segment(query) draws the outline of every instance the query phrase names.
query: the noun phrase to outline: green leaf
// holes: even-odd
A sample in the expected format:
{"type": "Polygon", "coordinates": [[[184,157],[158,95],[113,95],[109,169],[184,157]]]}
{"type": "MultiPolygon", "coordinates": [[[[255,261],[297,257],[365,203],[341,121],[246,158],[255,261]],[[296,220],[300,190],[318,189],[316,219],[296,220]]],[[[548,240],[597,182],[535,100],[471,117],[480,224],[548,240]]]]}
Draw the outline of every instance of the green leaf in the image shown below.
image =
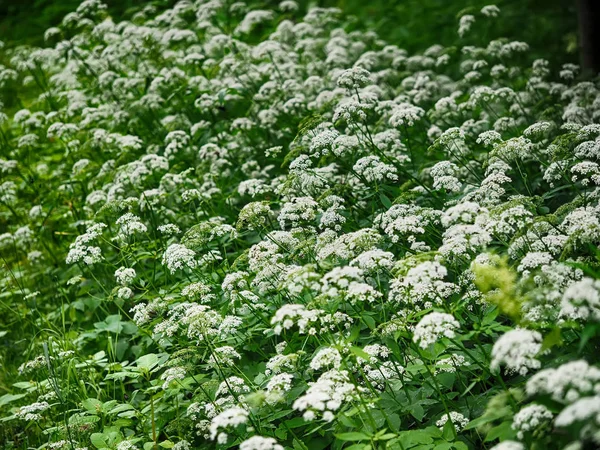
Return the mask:
{"type": "Polygon", "coordinates": [[[122,380],[129,377],[130,378],[137,378],[141,376],[142,375],[138,372],[126,372],[122,371],[106,375],[105,380],[122,380]]]}
{"type": "Polygon", "coordinates": [[[121,332],[124,324],[121,320],[121,315],[110,315],[102,322],[98,322],[93,325],[97,330],[110,332],[117,334],[121,332]]]}
{"type": "Polygon", "coordinates": [[[362,315],[362,318],[369,328],[369,329],[374,330],[376,327],[376,323],[373,317],[370,316],[365,314],[366,315],[362,315]]]}
{"type": "Polygon", "coordinates": [[[371,449],[371,445],[369,444],[357,443],[345,448],[345,450],[366,450],[371,449]]]}
{"type": "Polygon", "coordinates": [[[82,401],[82,407],[92,414],[97,414],[101,412],[102,410],[102,403],[100,400],[93,398],[88,398],[82,401]]]}
{"type": "Polygon", "coordinates": [[[505,406],[494,410],[488,411],[483,415],[471,421],[465,426],[464,430],[474,429],[486,424],[492,422],[501,418],[507,417],[511,412],[509,407],[505,406]]]}
{"type": "Polygon", "coordinates": [[[499,313],[499,308],[495,306],[494,306],[490,308],[489,308],[486,314],[481,323],[482,325],[483,326],[491,324],[495,322],[495,320],[499,313]]]}
{"type": "Polygon", "coordinates": [[[142,356],[136,360],[136,364],[139,369],[150,371],[159,363],[159,357],[155,354],[151,353],[142,356]]]}
{"type": "Polygon", "coordinates": [[[555,327],[550,333],[545,336],[543,340],[542,345],[541,351],[547,350],[555,346],[558,346],[562,344],[561,330],[559,327],[555,327]]]}
{"type": "Polygon", "coordinates": [[[389,440],[394,438],[398,436],[394,433],[386,433],[379,436],[377,436],[377,440],[389,440]]]}
{"type": "Polygon", "coordinates": [[[296,417],[289,420],[285,421],[287,427],[291,428],[291,429],[306,425],[306,422],[303,417],[296,417]]]}
{"type": "Polygon", "coordinates": [[[500,441],[508,440],[513,438],[516,436],[516,432],[512,428],[512,421],[506,421],[491,429],[486,436],[485,442],[490,442],[496,439],[500,439],[500,441]]]}
{"type": "Polygon", "coordinates": [[[266,422],[271,422],[286,416],[294,411],[293,409],[283,409],[285,410],[278,411],[267,417],[266,422]]]}
{"type": "Polygon", "coordinates": [[[446,443],[441,443],[435,446],[434,449],[435,450],[448,450],[453,448],[453,444],[452,443],[444,442],[446,443]]]}
{"type": "Polygon", "coordinates": [[[445,440],[449,441],[453,441],[454,440],[456,435],[454,426],[450,419],[444,425],[442,431],[442,436],[445,440]]]}
{"type": "Polygon", "coordinates": [[[88,424],[92,424],[97,422],[100,421],[100,417],[95,415],[73,415],[69,417],[68,422],[71,425],[78,426],[88,424]]]}
{"type": "Polygon", "coordinates": [[[441,384],[448,389],[451,389],[453,386],[456,378],[456,374],[454,373],[442,372],[437,375],[438,380],[441,384]]]}
{"type": "Polygon", "coordinates": [[[0,406],[3,406],[21,398],[26,396],[28,394],[6,394],[0,397],[0,406]]]}
{"type": "Polygon", "coordinates": [[[597,323],[588,323],[585,327],[581,334],[581,337],[578,349],[578,353],[582,353],[585,346],[590,339],[596,335],[599,327],[597,323]]]}
{"type": "Polygon", "coordinates": [[[350,428],[358,428],[358,426],[350,417],[343,413],[338,416],[338,419],[342,425],[343,425],[350,428]]]}
{"type": "Polygon", "coordinates": [[[353,345],[350,349],[351,352],[355,355],[365,360],[365,361],[369,361],[371,357],[371,356],[362,349],[358,347],[354,346],[353,345]]]}
{"type": "Polygon", "coordinates": [[[424,410],[422,406],[418,404],[413,404],[409,410],[409,411],[412,416],[420,422],[423,418],[425,413],[424,410]]]}
{"type": "Polygon", "coordinates": [[[124,403],[126,404],[120,404],[116,406],[109,411],[109,414],[117,414],[125,411],[134,410],[134,406],[124,403]]]}
{"type": "Polygon", "coordinates": [[[99,449],[103,449],[108,447],[107,438],[107,436],[103,433],[92,433],[90,436],[90,440],[93,445],[97,448],[99,449]]]}
{"type": "Polygon", "coordinates": [[[430,433],[428,433],[427,429],[416,430],[404,431],[399,433],[399,439],[402,444],[404,448],[409,448],[419,444],[430,444],[434,442],[433,438],[430,433]]]}
{"type": "Polygon", "coordinates": [[[345,433],[335,434],[336,438],[343,441],[356,441],[369,440],[370,438],[367,434],[360,432],[349,432],[345,433]]]}
{"type": "Polygon", "coordinates": [[[380,192],[379,195],[379,197],[383,205],[386,209],[390,209],[392,207],[392,203],[390,199],[384,194],[380,192]]]}

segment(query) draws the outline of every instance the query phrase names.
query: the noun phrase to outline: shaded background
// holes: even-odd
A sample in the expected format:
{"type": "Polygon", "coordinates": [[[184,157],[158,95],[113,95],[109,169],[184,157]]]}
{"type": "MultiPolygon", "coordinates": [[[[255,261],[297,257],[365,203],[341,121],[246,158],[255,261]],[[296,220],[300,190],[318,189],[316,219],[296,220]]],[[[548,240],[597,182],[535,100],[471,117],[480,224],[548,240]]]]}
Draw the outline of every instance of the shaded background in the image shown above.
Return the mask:
{"type": "MultiPolygon", "coordinates": [[[[529,43],[534,57],[549,59],[554,65],[565,62],[578,62],[577,37],[577,12],[574,0],[379,0],[324,0],[319,2],[298,0],[304,10],[311,4],[340,7],[345,13],[355,15],[359,24],[376,30],[383,39],[413,52],[422,50],[433,44],[451,45],[457,41],[457,18],[465,12],[477,11],[486,4],[495,3],[502,11],[495,30],[490,30],[490,37],[501,36],[529,43]]],[[[20,44],[43,45],[43,33],[49,27],[58,25],[64,15],[76,9],[80,0],[0,0],[0,39],[9,45],[20,44]]],[[[177,0],[105,0],[111,15],[115,20],[128,19],[139,6],[151,3],[163,8],[173,5],[177,0]]],[[[269,1],[264,3],[276,5],[278,1],[269,1]]]]}

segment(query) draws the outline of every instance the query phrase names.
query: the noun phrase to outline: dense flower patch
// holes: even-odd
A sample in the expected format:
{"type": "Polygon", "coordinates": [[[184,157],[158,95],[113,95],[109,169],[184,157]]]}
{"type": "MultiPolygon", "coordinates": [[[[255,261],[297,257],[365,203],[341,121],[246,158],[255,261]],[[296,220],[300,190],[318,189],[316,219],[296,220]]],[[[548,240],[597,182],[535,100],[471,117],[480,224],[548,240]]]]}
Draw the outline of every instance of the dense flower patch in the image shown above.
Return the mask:
{"type": "Polygon", "coordinates": [[[556,75],[545,60],[530,61],[527,44],[501,38],[476,44],[478,28],[503,17],[494,5],[461,17],[457,26],[463,47],[437,45],[416,56],[380,40],[372,31],[350,31],[341,10],[315,7],[304,14],[292,0],[268,10],[222,0],[181,1],[172,10],[143,9],[128,22],[114,23],[97,0],[88,0],[46,34],[47,48],[4,49],[0,80],[5,105],[1,117],[0,249],[2,257],[2,363],[0,407],[3,448],[97,449],[238,448],[243,450],[324,449],[582,449],[600,446],[600,370],[598,363],[600,204],[600,92],[597,80],[578,80],[578,68],[568,64],[556,75]]]}

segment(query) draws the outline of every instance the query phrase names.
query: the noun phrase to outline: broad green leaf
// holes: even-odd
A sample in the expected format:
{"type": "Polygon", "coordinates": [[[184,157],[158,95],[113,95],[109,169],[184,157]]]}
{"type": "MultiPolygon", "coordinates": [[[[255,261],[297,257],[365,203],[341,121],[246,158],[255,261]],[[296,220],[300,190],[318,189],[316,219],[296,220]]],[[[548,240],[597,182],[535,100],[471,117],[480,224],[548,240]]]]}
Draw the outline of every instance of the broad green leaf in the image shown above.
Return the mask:
{"type": "Polygon", "coordinates": [[[434,448],[434,450],[449,450],[453,448],[454,447],[452,443],[445,442],[443,443],[437,444],[434,448]]]}
{"type": "Polygon", "coordinates": [[[102,403],[100,400],[93,398],[88,398],[82,401],[82,407],[92,414],[99,414],[102,410],[102,403]]]}
{"type": "Polygon", "coordinates": [[[0,397],[0,406],[3,406],[21,398],[25,397],[27,394],[6,394],[0,397]]]}
{"type": "Polygon", "coordinates": [[[149,371],[158,365],[159,359],[157,355],[153,353],[151,353],[142,356],[136,360],[136,364],[138,368],[144,370],[149,371]]]}
{"type": "Polygon", "coordinates": [[[420,422],[423,418],[425,413],[423,407],[419,404],[415,404],[410,407],[409,411],[412,416],[420,422]]]}
{"type": "Polygon", "coordinates": [[[120,404],[116,406],[109,411],[109,414],[117,414],[125,411],[134,410],[134,406],[124,403],[126,404],[120,404]]]}
{"type": "Polygon", "coordinates": [[[107,436],[103,433],[92,433],[90,436],[90,440],[93,445],[98,449],[103,449],[108,447],[107,438],[107,436]]]}

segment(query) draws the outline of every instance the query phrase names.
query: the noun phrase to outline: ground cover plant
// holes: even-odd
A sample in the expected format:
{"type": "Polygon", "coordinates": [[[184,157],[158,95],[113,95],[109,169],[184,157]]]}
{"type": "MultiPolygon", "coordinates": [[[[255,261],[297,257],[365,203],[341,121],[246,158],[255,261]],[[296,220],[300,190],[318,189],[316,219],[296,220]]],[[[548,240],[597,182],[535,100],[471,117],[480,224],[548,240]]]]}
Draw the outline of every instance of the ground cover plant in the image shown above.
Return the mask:
{"type": "Polygon", "coordinates": [[[45,32],[45,48],[5,48],[1,68],[0,250],[2,258],[0,394],[0,437],[4,448],[92,449],[239,448],[243,450],[320,449],[589,449],[600,446],[600,370],[598,363],[600,204],[600,93],[597,79],[580,78],[578,67],[569,63],[554,73],[546,60],[532,58],[525,43],[488,35],[503,13],[494,4],[463,13],[457,22],[458,46],[435,45],[417,55],[381,40],[373,31],[349,26],[349,19],[338,8],[302,8],[288,0],[272,6],[217,0],[181,1],[170,9],[143,8],[128,21],[114,23],[98,0],[86,0],[57,27],[45,32]]]}

